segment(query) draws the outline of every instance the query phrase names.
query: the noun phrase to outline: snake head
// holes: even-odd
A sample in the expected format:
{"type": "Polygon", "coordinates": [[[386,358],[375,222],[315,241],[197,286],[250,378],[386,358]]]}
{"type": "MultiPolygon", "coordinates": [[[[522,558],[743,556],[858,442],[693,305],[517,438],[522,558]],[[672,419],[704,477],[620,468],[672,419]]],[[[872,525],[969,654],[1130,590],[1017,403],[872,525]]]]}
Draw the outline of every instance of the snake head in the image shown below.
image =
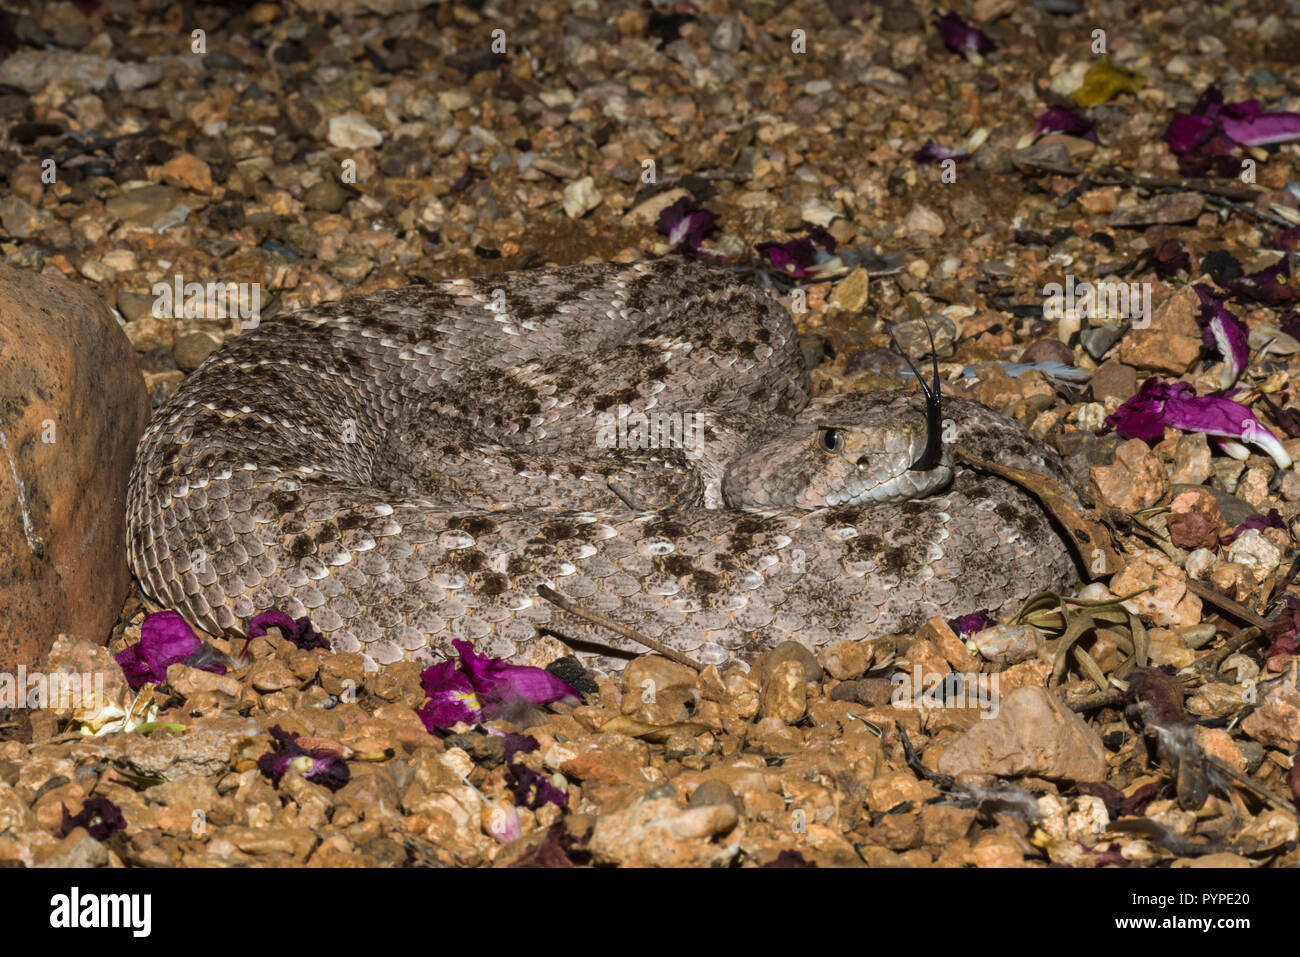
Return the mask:
{"type": "Polygon", "coordinates": [[[921,497],[947,485],[953,475],[951,452],[942,445],[942,423],[936,420],[936,404],[926,396],[907,389],[887,392],[847,394],[815,398],[791,426],[767,437],[729,465],[723,480],[723,496],[732,507],[790,507],[807,509],[903,500],[921,497]]]}

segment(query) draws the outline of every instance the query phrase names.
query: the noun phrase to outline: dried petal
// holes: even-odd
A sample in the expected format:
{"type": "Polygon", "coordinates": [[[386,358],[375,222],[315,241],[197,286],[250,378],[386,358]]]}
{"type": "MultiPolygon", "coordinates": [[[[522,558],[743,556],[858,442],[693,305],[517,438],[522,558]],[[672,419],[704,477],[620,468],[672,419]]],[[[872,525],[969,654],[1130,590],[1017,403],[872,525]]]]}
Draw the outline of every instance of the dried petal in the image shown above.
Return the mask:
{"type": "Polygon", "coordinates": [[[964,639],[967,635],[975,633],[997,624],[997,620],[992,617],[988,609],[983,609],[978,611],[947,620],[948,624],[959,637],[964,639]]]}
{"type": "Polygon", "coordinates": [[[1082,84],[1071,96],[1071,100],[1080,107],[1089,107],[1104,103],[1125,92],[1135,93],[1142,89],[1146,81],[1142,74],[1114,67],[1106,59],[1091,66],[1085,75],[1082,84]]]}
{"type": "Polygon", "coordinates": [[[1235,315],[1228,311],[1221,300],[1205,284],[1198,284],[1194,288],[1201,301],[1201,317],[1203,342],[1206,348],[1218,353],[1224,359],[1224,368],[1220,378],[1220,388],[1227,389],[1236,383],[1249,361],[1248,329],[1235,315]]]}
{"type": "MultiPolygon", "coordinates": [[[[174,611],[162,611],[147,615],[142,624],[140,641],[118,652],[115,659],[122,668],[131,688],[136,691],[148,682],[160,684],[166,680],[167,668],[201,652],[203,644],[180,614],[174,611]]],[[[204,669],[223,673],[225,669],[221,665],[204,662],[204,669]]]]}
{"type": "Polygon", "coordinates": [[[556,787],[547,776],[532,770],[521,763],[516,763],[509,766],[506,776],[506,783],[514,796],[516,804],[534,810],[548,803],[554,804],[559,807],[567,807],[568,793],[556,787]]]}
{"type": "MultiPolygon", "coordinates": [[[[1105,420],[1101,433],[1113,429],[1124,438],[1139,438],[1154,446],[1162,437],[1166,426],[1193,431],[1259,447],[1269,454],[1281,468],[1290,467],[1291,458],[1276,437],[1260,423],[1250,409],[1223,396],[1216,395],[1197,397],[1192,387],[1182,382],[1164,383],[1153,377],[1145,381],[1137,393],[1105,420]]],[[[1225,448],[1231,450],[1231,442],[1224,442],[1225,448]]]]}
{"type": "Polygon", "coordinates": [[[249,625],[248,640],[265,635],[270,627],[278,627],[285,638],[301,649],[329,649],[330,645],[323,635],[313,627],[309,617],[305,616],[295,620],[283,611],[273,609],[259,614],[252,619],[249,625]]]}
{"type": "Polygon", "coordinates": [[[992,40],[980,29],[969,24],[954,12],[950,12],[936,19],[935,24],[945,45],[952,51],[966,55],[975,54],[985,54],[993,51],[996,47],[992,40]]]}
{"type": "Polygon", "coordinates": [[[819,275],[822,267],[831,263],[836,245],[834,238],[822,227],[810,227],[804,235],[783,243],[767,242],[757,244],[755,248],[766,257],[771,267],[791,278],[803,278],[819,275]]]}
{"type": "Polygon", "coordinates": [[[290,771],[296,771],[306,779],[335,791],[347,784],[350,779],[350,770],[345,760],[336,751],[326,748],[304,749],[298,742],[299,735],[285,731],[277,725],[267,731],[276,740],[272,751],[258,757],[257,764],[260,770],[278,783],[281,777],[290,771]]]}
{"type": "Polygon", "coordinates": [[[689,197],[683,197],[662,210],[656,224],[657,231],[667,236],[669,245],[679,252],[690,254],[698,253],[704,238],[714,230],[717,220],[716,213],[697,207],[689,197]]]}
{"type": "Polygon", "coordinates": [[[927,140],[926,144],[912,155],[913,160],[917,162],[932,162],[937,163],[951,158],[957,162],[966,162],[970,157],[969,152],[962,148],[952,148],[942,146],[932,140],[927,140]]]}
{"type": "Polygon", "coordinates": [[[1095,143],[1098,140],[1094,124],[1081,114],[1067,107],[1054,106],[1041,113],[1036,119],[1033,133],[1034,137],[1057,132],[1088,139],[1095,143]]]}
{"type": "Polygon", "coordinates": [[[126,821],[121,811],[110,799],[100,796],[86,798],[80,811],[76,816],[69,814],[66,806],[62,806],[62,822],[56,834],[60,838],[65,837],[78,827],[84,827],[92,839],[103,842],[114,832],[126,828],[126,821]]]}

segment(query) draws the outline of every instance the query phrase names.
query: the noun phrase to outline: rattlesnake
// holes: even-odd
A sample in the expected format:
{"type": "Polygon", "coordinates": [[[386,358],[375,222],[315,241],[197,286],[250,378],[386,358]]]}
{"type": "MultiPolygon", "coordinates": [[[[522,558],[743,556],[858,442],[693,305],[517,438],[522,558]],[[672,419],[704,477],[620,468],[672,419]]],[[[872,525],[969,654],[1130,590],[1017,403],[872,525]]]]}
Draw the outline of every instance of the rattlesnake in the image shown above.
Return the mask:
{"type": "Polygon", "coordinates": [[[984,458],[1048,474],[1069,486],[1060,457],[1018,425],[973,402],[944,398],[943,446],[927,425],[927,399],[915,388],[814,398],[787,310],[767,293],[716,266],[660,261],[539,269],[379,292],[265,320],[210,354],[157,413],[141,440],[128,495],[129,562],[147,593],[212,633],[243,634],[252,615],[272,607],[312,619],[337,651],[362,652],[367,667],[449,657],[453,638],[470,638],[481,652],[524,664],[553,656],[559,638],[598,671],[616,671],[641,648],[539,598],[539,584],[707,664],[747,659],[787,638],[814,647],[913,628],[930,615],[1011,609],[1035,590],[1061,587],[1076,576],[1069,550],[1042,508],[1015,485],[953,465],[953,439],[984,458]],[[647,434],[637,413],[646,413],[660,448],[635,448],[647,434]]]}

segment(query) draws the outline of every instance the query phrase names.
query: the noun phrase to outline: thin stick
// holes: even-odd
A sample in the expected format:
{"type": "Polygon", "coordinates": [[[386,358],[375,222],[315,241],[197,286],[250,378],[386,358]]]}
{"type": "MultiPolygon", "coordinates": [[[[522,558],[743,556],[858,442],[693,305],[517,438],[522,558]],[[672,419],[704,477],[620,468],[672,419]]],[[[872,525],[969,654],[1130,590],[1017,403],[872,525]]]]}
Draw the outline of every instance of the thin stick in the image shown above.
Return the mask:
{"type": "Polygon", "coordinates": [[[646,647],[663,656],[700,672],[704,667],[689,657],[653,639],[647,637],[626,626],[596,613],[584,609],[548,586],[542,584],[537,586],[537,591],[540,596],[566,611],[646,647]]]}
{"type": "Polygon", "coordinates": [[[1066,703],[1071,710],[1077,713],[1084,713],[1106,707],[1118,707],[1124,703],[1124,696],[1122,692],[1108,690],[1089,695],[1066,703]]]}
{"type": "Polygon", "coordinates": [[[1264,785],[1239,771],[1212,755],[1206,754],[1206,760],[1217,770],[1224,774],[1272,805],[1293,815],[1297,812],[1296,804],[1275,793],[1264,785]]]}
{"type": "Polygon", "coordinates": [[[1268,622],[1252,609],[1222,594],[1212,587],[1196,579],[1188,577],[1185,584],[1188,590],[1219,610],[1258,628],[1267,628],[1268,622]]]}
{"type": "Polygon", "coordinates": [[[1233,653],[1251,642],[1264,637],[1264,632],[1260,627],[1251,626],[1241,630],[1231,637],[1225,646],[1200,659],[1189,667],[1205,677],[1215,674],[1223,661],[1233,653]]]}
{"type": "Polygon", "coordinates": [[[85,154],[105,150],[121,142],[127,141],[156,133],[154,128],[151,127],[132,133],[109,137],[99,138],[62,151],[54,155],[53,159],[58,163],[85,154]]]}

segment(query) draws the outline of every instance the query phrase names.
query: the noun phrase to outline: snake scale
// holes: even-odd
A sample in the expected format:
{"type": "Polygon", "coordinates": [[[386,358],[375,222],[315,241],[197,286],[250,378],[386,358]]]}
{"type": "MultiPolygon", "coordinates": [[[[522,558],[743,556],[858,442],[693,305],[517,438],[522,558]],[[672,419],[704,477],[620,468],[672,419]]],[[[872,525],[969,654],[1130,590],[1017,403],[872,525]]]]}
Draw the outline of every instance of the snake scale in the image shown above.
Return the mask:
{"type": "Polygon", "coordinates": [[[362,652],[367,669],[402,660],[433,661],[452,655],[452,639],[470,639],[481,652],[520,663],[546,663],[548,634],[575,649],[596,672],[616,672],[642,648],[540,598],[538,584],[708,664],[743,661],[788,638],[812,647],[911,629],[931,615],[1010,610],[1036,590],[1062,587],[1077,577],[1069,549],[1040,505],[1015,485],[953,464],[954,438],[980,457],[1070,480],[1059,457],[1019,425],[973,402],[944,397],[942,438],[925,395],[914,389],[814,397],[786,308],[764,291],[717,266],[658,261],[538,269],[382,291],[264,320],[210,354],[158,411],[141,440],[128,494],[128,562],[149,595],[214,634],[243,634],[252,615],[272,607],[310,618],[336,651],[362,652]]]}

